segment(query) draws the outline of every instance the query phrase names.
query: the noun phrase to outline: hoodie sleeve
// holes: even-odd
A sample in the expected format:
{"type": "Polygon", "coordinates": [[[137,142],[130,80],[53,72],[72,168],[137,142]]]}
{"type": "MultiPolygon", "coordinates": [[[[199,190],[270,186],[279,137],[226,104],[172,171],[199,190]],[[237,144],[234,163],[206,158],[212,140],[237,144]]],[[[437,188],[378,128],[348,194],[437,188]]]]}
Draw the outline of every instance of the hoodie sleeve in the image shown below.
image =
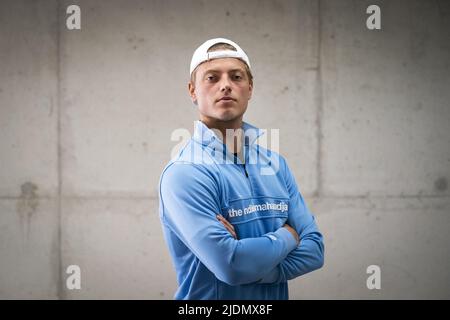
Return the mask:
{"type": "Polygon", "coordinates": [[[239,240],[234,239],[221,223],[217,220],[216,215],[221,213],[219,183],[211,173],[201,166],[193,164],[173,163],[164,171],[160,181],[160,200],[162,208],[162,220],[212,273],[220,280],[230,285],[237,285],[256,282],[264,278],[269,270],[274,269],[297,246],[296,241],[286,228],[281,228],[257,238],[250,238],[239,240]]]}
{"type": "Polygon", "coordinates": [[[319,231],[314,217],[307,207],[303,198],[299,191],[294,177],[284,159],[280,155],[282,168],[284,174],[286,185],[290,195],[289,208],[289,214],[287,223],[297,231],[300,239],[299,245],[292,251],[288,255],[283,261],[260,281],[260,283],[274,283],[287,281],[322,267],[324,263],[324,251],[323,236],[319,231]]]}

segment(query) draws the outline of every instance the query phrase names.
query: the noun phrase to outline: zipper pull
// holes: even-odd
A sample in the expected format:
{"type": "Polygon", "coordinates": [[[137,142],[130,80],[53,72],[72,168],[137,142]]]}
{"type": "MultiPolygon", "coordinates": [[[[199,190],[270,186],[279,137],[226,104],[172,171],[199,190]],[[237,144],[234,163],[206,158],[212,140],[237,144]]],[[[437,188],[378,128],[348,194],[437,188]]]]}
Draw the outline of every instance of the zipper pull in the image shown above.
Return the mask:
{"type": "Polygon", "coordinates": [[[245,166],[245,162],[243,165],[243,166],[245,173],[246,177],[248,178],[249,177],[245,166]]]}

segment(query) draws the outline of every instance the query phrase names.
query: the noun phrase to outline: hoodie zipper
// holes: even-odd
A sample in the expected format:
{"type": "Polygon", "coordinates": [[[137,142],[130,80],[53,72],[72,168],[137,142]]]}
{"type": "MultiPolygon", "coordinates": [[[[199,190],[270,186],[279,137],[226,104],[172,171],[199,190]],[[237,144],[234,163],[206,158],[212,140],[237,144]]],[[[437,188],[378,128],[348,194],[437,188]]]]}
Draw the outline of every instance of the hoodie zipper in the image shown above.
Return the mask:
{"type": "Polygon", "coordinates": [[[246,166],[247,160],[247,156],[248,150],[246,150],[246,156],[243,163],[243,168],[246,178],[246,179],[248,182],[249,187],[251,192],[251,196],[253,197],[253,190],[251,182],[249,178],[249,176],[246,166]]]}
{"type": "MultiPolygon", "coordinates": [[[[243,168],[244,174],[248,183],[248,185],[252,195],[253,197],[253,191],[252,186],[250,181],[248,172],[246,168],[245,162],[242,163],[242,165],[236,162],[238,158],[236,154],[234,154],[234,160],[236,165],[243,168]]],[[[246,160],[245,158],[244,160],[246,160]]]]}
{"type": "Polygon", "coordinates": [[[249,178],[248,173],[246,169],[245,163],[244,162],[243,167],[244,171],[247,178],[249,178]]]}
{"type": "Polygon", "coordinates": [[[251,195],[253,198],[253,190],[251,182],[249,178],[249,176],[246,168],[245,163],[242,164],[243,168],[246,179],[248,183],[249,188],[250,188],[251,195]]]}

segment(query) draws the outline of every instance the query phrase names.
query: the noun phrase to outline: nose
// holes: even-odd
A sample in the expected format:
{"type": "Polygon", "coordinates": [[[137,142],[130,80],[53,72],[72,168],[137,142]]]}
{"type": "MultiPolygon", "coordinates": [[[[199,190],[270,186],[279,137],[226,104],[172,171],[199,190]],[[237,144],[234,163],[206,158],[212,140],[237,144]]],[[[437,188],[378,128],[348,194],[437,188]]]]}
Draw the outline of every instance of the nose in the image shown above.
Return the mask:
{"type": "Polygon", "coordinates": [[[231,83],[229,78],[226,74],[221,80],[220,85],[220,91],[224,92],[226,91],[230,91],[231,89],[231,83]]]}

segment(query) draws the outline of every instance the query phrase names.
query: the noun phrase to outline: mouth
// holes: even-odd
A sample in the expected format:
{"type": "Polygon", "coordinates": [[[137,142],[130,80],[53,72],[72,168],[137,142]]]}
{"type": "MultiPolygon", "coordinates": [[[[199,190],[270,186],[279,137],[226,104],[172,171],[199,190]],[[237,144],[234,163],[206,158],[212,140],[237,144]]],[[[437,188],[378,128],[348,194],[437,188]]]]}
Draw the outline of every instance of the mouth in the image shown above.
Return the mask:
{"type": "Polygon", "coordinates": [[[236,101],[236,100],[228,96],[225,96],[221,98],[217,101],[236,101]]]}

